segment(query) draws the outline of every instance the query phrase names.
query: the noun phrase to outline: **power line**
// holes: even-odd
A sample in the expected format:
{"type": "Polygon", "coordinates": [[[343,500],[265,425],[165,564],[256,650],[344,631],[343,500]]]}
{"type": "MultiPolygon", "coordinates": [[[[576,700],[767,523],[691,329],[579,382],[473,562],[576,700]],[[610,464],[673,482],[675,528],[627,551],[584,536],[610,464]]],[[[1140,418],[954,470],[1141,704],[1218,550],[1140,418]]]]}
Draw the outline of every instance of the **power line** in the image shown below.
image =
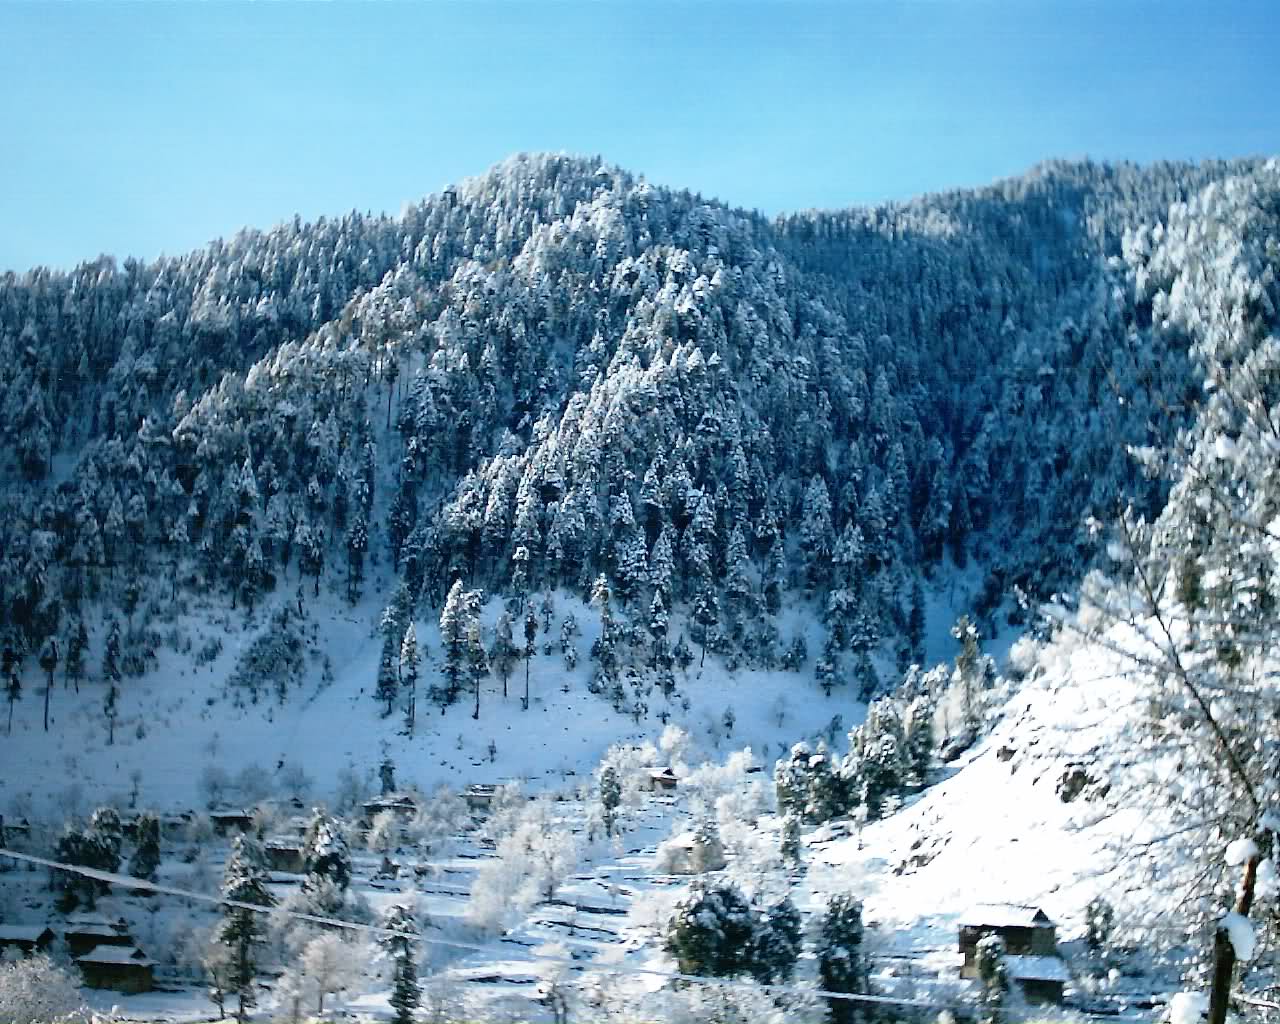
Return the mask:
{"type": "MultiPolygon", "coordinates": [[[[69,864],[0,848],[0,856],[124,887],[262,914],[279,913],[305,922],[376,936],[408,938],[425,944],[467,952],[476,952],[491,956],[494,951],[491,947],[455,940],[432,937],[283,908],[260,906],[82,866],[69,864]]],[[[722,989],[767,994],[793,994],[801,997],[831,999],[870,1004],[904,1006],[930,1010],[950,1010],[953,1004],[866,994],[843,993],[784,984],[764,985],[681,973],[618,963],[596,965],[593,961],[591,969],[605,974],[653,977],[722,989]]],[[[534,956],[535,962],[553,963],[581,970],[583,965],[570,957],[538,953],[534,956]]],[[[1150,1024],[1150,1017],[1107,1017],[1118,1024],[1150,1024]]]]}

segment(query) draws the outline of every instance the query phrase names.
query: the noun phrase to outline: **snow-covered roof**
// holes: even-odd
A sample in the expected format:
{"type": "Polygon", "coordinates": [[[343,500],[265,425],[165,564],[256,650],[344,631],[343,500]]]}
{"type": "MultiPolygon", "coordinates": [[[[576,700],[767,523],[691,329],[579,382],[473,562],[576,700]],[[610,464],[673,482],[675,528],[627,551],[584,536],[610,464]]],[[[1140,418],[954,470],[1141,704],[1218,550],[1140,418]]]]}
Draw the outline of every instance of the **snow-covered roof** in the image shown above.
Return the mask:
{"type": "Polygon", "coordinates": [[[156,962],[147,957],[141,950],[133,946],[99,946],[90,952],[76,959],[76,963],[114,965],[154,966],[156,962]]]}
{"type": "Polygon", "coordinates": [[[1050,981],[1067,983],[1070,979],[1070,975],[1064,962],[1059,957],[1030,955],[1006,955],[1005,961],[1009,974],[1013,979],[1021,981],[1050,981]]]}
{"type": "MultiPolygon", "coordinates": [[[[127,934],[112,926],[106,925],[82,925],[67,928],[65,934],[71,936],[94,938],[102,940],[113,940],[128,939],[127,934]]],[[[120,945],[118,941],[113,944],[120,945]]]]}
{"type": "Polygon", "coordinates": [[[962,919],[962,926],[969,927],[1012,928],[1027,928],[1053,926],[1054,922],[1038,907],[1018,904],[995,903],[977,905],[968,911],[962,919]]]}
{"type": "Polygon", "coordinates": [[[0,942],[36,942],[47,933],[52,934],[51,930],[46,926],[24,926],[0,925],[0,942]]]}
{"type": "Polygon", "coordinates": [[[124,926],[123,920],[118,918],[114,921],[100,914],[86,914],[71,914],[67,919],[68,924],[74,926],[124,926]]]}

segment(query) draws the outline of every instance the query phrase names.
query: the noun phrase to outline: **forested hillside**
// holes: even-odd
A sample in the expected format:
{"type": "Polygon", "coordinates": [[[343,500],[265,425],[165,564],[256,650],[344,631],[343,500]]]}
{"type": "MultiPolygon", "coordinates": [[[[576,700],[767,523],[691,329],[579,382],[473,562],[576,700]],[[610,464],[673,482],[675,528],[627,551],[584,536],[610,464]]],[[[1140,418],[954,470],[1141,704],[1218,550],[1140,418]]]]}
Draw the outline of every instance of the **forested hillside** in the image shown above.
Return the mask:
{"type": "MultiPolygon", "coordinates": [[[[586,159],[520,156],[390,218],[359,216],[284,225],[150,264],[101,258],[66,274],[42,269],[0,278],[0,613],[12,772],[0,778],[17,859],[54,867],[47,891],[27,872],[7,874],[0,916],[60,918],[101,897],[144,932],[192,1015],[199,985],[252,1004],[267,965],[277,1011],[305,990],[414,1010],[421,967],[456,1019],[478,1019],[516,996],[565,1021],[570,1004],[616,1023],[648,1018],[655,992],[616,981],[618,964],[795,987],[737,994],[739,1020],[795,1019],[819,984],[837,1021],[862,997],[1005,1019],[1021,981],[1050,981],[1076,1010],[1111,1015],[1168,1004],[1177,1024],[1199,1020],[1202,989],[1221,1023],[1228,1003],[1275,1016],[1280,938],[1280,718],[1275,653],[1280,641],[1280,163],[1046,164],[1015,180],[881,207],[763,219],[586,159]],[[957,989],[953,943],[972,895],[1047,906],[1062,927],[1048,964],[1053,976],[1005,977],[1003,945],[957,989]],[[133,878],[176,882],[202,899],[215,887],[207,856],[224,860],[224,893],[296,887],[261,935],[237,909],[159,914],[121,878],[71,882],[71,867],[118,870],[128,806],[133,878]],[[363,938],[305,931],[296,914],[338,925],[396,922],[394,985],[363,938]],[[269,845],[220,840],[229,818],[269,845]],[[1019,632],[1000,665],[981,644],[1019,632]],[[344,958],[365,965],[348,979],[329,968],[344,958]]],[[[670,986],[671,1019],[702,1019],[709,990],[670,986]]]]}
{"type": "Polygon", "coordinates": [[[1124,503],[1155,514],[1166,487],[1143,476],[1124,446],[1153,444],[1186,423],[1202,398],[1181,332],[1150,334],[1151,304],[1129,284],[1123,239],[1214,181],[1263,173],[1255,163],[1136,167],[1053,163],[992,187],[865,210],[794,215],[775,221],[658,187],[594,160],[524,155],[390,218],[357,215],[246,232],[188,255],[147,264],[103,257],[67,273],[38,269],[0,279],[0,418],[5,484],[0,613],[16,664],[56,637],[62,667],[86,674],[84,618],[119,616],[117,665],[144,672],[149,645],[132,612],[157,577],[178,591],[222,593],[230,607],[251,606],[273,593],[303,604],[328,581],[357,599],[368,560],[394,564],[404,586],[398,601],[439,608],[453,583],[516,596],[552,588],[609,595],[642,630],[616,638],[659,675],[670,666],[667,612],[686,609],[693,642],[734,661],[771,667],[788,653],[773,617],[790,598],[813,600],[827,628],[818,681],[876,689],[870,653],[884,642],[902,666],[921,657],[921,582],[945,560],[979,563],[987,581],[974,611],[993,634],[1000,603],[1072,586],[1094,553],[1084,520],[1111,517],[1124,503]]]}

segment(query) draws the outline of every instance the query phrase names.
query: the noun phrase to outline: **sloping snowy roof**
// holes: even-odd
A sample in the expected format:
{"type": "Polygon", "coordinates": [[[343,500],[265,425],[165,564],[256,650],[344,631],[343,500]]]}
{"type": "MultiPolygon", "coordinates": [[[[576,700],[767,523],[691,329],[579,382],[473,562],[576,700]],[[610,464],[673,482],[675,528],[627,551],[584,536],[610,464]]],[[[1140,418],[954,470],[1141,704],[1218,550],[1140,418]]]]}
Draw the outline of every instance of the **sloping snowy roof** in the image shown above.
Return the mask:
{"type": "Polygon", "coordinates": [[[153,966],[157,963],[150,959],[137,947],[127,946],[99,946],[89,953],[77,958],[76,963],[116,965],[153,966]]]}
{"type": "Polygon", "coordinates": [[[22,926],[0,925],[0,942],[37,942],[47,933],[52,935],[52,930],[45,926],[22,926]]]}
{"type": "Polygon", "coordinates": [[[86,924],[73,926],[66,929],[66,934],[84,937],[111,938],[120,938],[127,933],[120,928],[109,924],[86,924]]]}
{"type": "Polygon", "coordinates": [[[1070,975],[1064,962],[1059,957],[1028,955],[1009,955],[1004,959],[1011,978],[1021,981],[1050,981],[1067,983],[1070,979],[1070,975]]]}
{"type": "Polygon", "coordinates": [[[963,916],[962,925],[966,927],[1025,928],[1053,926],[1054,922],[1039,908],[1025,905],[997,903],[995,904],[982,904],[974,907],[963,916]]]}

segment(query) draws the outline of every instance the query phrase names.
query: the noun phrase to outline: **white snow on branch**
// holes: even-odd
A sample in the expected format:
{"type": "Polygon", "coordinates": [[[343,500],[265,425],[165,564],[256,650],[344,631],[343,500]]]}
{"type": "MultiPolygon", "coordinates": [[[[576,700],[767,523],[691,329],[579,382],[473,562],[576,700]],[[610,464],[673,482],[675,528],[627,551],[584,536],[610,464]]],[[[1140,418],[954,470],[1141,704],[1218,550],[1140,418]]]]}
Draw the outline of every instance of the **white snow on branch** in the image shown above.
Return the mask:
{"type": "Polygon", "coordinates": [[[1169,1018],[1170,1024],[1198,1024],[1208,1008],[1208,1000],[1203,994],[1197,993],[1181,992],[1174,995],[1169,1005],[1169,1018]]]}
{"type": "Polygon", "coordinates": [[[1259,854],[1259,848],[1253,840],[1248,838],[1239,838],[1228,844],[1225,853],[1226,863],[1230,866],[1241,866],[1259,854]]]}
{"type": "Polygon", "coordinates": [[[1256,950],[1256,934],[1250,921],[1241,914],[1233,912],[1223,916],[1220,924],[1225,929],[1233,947],[1238,960],[1245,962],[1252,960],[1256,950]]]}

